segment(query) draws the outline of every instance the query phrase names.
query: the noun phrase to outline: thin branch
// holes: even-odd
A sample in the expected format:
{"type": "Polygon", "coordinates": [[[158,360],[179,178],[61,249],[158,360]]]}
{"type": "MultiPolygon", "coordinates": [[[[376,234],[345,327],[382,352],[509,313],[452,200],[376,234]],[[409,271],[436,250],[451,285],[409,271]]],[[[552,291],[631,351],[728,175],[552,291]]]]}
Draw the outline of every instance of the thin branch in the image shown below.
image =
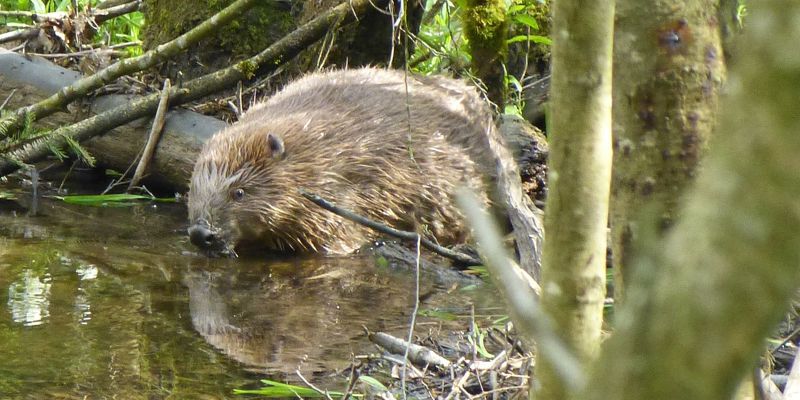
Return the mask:
{"type": "Polygon", "coordinates": [[[23,29],[4,33],[0,35],[0,43],[3,43],[13,41],[29,40],[37,36],[39,32],[39,28],[33,28],[31,29],[23,29]]]}
{"type": "Polygon", "coordinates": [[[308,381],[302,374],[298,368],[296,371],[295,371],[299,378],[309,387],[320,394],[321,395],[325,396],[327,400],[333,400],[328,392],[329,391],[323,391],[308,381]]]}
{"type": "MultiPolygon", "coordinates": [[[[414,305],[412,310],[407,339],[407,343],[412,343],[413,335],[416,323],[416,317],[419,310],[420,300],[420,248],[421,235],[417,235],[416,245],[415,280],[414,305]]],[[[403,398],[407,398],[406,384],[407,372],[407,367],[411,346],[406,346],[406,347],[403,357],[403,365],[401,369],[401,383],[403,398]]]]}
{"type": "Polygon", "coordinates": [[[373,333],[368,333],[369,340],[394,354],[402,354],[407,353],[407,359],[411,361],[415,366],[424,367],[427,365],[436,367],[445,370],[449,368],[452,363],[448,360],[435,352],[423,346],[418,345],[382,332],[377,332],[373,333]]]}
{"type": "Polygon", "coordinates": [[[111,51],[133,46],[139,46],[143,43],[140,41],[131,41],[128,42],[112,45],[111,46],[95,47],[88,48],[84,50],[68,53],[25,53],[28,55],[36,56],[44,58],[54,58],[79,57],[89,55],[98,55],[106,52],[112,55],[124,55],[124,52],[111,51]]]}
{"type": "Polygon", "coordinates": [[[444,257],[469,265],[481,265],[481,261],[463,253],[457,252],[439,245],[428,239],[422,237],[418,233],[398,230],[356,214],[348,210],[339,207],[317,195],[300,190],[300,194],[317,205],[342,217],[372,229],[378,232],[398,238],[411,241],[416,241],[419,239],[422,246],[444,257]]]}
{"type": "Polygon", "coordinates": [[[96,9],[106,9],[121,5],[123,5],[132,2],[137,2],[140,0],[107,0],[100,3],[96,6],[96,9]]]}
{"type": "Polygon", "coordinates": [[[26,53],[26,54],[40,57],[48,59],[52,59],[74,57],[81,57],[92,54],[96,55],[107,54],[118,57],[124,56],[126,53],[122,51],[117,51],[109,49],[93,49],[91,50],[85,50],[72,53],[26,53]]]}
{"type": "Polygon", "coordinates": [[[164,83],[155,117],[141,158],[136,168],[127,190],[129,192],[138,185],[144,174],[155,152],[156,146],[160,138],[165,122],[169,101],[169,92],[171,87],[170,80],[166,79],[164,83]]]}
{"type": "Polygon", "coordinates": [[[0,11],[0,17],[16,17],[27,18],[31,18],[37,13],[27,11],[0,11]]]}
{"type": "Polygon", "coordinates": [[[107,20],[115,18],[119,16],[134,12],[140,10],[141,6],[141,0],[133,1],[115,6],[102,9],[97,8],[94,12],[94,16],[95,22],[99,24],[107,20]]]}
{"type": "MultiPolygon", "coordinates": [[[[175,106],[197,99],[231,86],[242,80],[251,78],[252,72],[258,69],[270,70],[278,68],[278,61],[290,60],[301,51],[320,38],[331,28],[338,25],[350,23],[355,19],[351,11],[355,10],[361,16],[370,6],[369,0],[349,0],[323,13],[273,44],[255,56],[226,68],[186,82],[180,87],[173,86],[170,90],[170,103],[175,106]]],[[[154,113],[161,95],[156,92],[81,121],[73,125],[56,129],[46,138],[42,138],[28,144],[21,149],[5,155],[5,159],[0,159],[0,176],[5,176],[21,167],[15,160],[25,163],[33,163],[46,157],[50,152],[50,147],[63,147],[66,141],[63,137],[68,136],[79,142],[104,134],[116,127],[154,113]]]]}
{"type": "Polygon", "coordinates": [[[119,61],[93,75],[82,78],[72,84],[61,89],[55,94],[35,104],[18,109],[14,114],[0,122],[5,128],[0,130],[10,134],[13,127],[18,127],[24,120],[26,114],[32,114],[35,120],[43,118],[63,109],[69,103],[84,96],[91,91],[111,82],[122,76],[151,67],[179,53],[206,36],[218,31],[218,29],[240,15],[256,3],[256,0],[238,0],[201,24],[170,42],[160,45],[140,56],[119,61]]]}
{"type": "Polygon", "coordinates": [[[16,93],[17,89],[13,89],[0,106],[0,110],[3,110],[7,104],[11,99],[14,95],[16,93]]]}

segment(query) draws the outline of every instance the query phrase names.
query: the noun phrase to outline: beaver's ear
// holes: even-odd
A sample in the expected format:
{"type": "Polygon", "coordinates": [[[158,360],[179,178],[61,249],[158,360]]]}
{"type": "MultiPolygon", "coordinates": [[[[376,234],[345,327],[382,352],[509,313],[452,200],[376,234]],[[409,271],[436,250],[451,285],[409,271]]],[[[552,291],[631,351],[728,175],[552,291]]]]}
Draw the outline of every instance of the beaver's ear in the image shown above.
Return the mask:
{"type": "Polygon", "coordinates": [[[281,158],[284,156],[285,150],[283,142],[280,137],[273,133],[268,133],[267,139],[267,143],[269,147],[271,156],[274,158],[281,158]]]}

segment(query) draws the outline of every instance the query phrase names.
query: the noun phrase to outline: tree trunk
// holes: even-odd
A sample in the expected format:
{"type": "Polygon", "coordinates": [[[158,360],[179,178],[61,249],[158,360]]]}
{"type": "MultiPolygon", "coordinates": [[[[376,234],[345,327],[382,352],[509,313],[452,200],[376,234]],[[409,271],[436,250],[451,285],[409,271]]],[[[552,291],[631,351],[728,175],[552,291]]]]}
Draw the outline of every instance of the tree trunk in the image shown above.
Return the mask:
{"type": "Polygon", "coordinates": [[[502,111],[504,102],[505,90],[503,65],[507,48],[506,41],[508,26],[506,18],[507,14],[506,0],[467,0],[464,12],[464,32],[469,44],[473,70],[477,76],[485,85],[489,99],[502,111]]]}
{"type": "Polygon", "coordinates": [[[617,312],[617,329],[596,366],[585,397],[592,399],[730,399],[743,376],[752,368],[763,349],[764,339],[780,319],[800,283],[800,238],[797,233],[800,217],[797,200],[800,196],[800,120],[795,99],[800,91],[800,65],[797,61],[796,45],[800,40],[800,7],[790,1],[766,0],[753,3],[740,50],[749,57],[738,60],[722,116],[721,134],[714,137],[695,189],[686,199],[687,206],[662,246],[655,237],[650,247],[659,248],[657,255],[649,259],[636,258],[627,300],[617,312]]]}
{"type": "Polygon", "coordinates": [[[636,234],[635,222],[643,210],[658,213],[657,230],[664,231],[676,218],[675,211],[688,184],[693,181],[698,163],[714,126],[720,86],[725,74],[717,16],[718,0],[682,1],[658,1],[620,0],[617,5],[614,50],[614,169],[611,210],[612,244],[615,272],[615,297],[621,298],[625,281],[629,276],[630,244],[636,234]]]}
{"type": "MultiPolygon", "coordinates": [[[[605,294],[605,257],[607,245],[607,217],[612,155],[611,150],[611,79],[614,2],[584,2],[563,0],[554,3],[553,16],[552,98],[551,143],[549,185],[545,221],[546,238],[543,251],[542,307],[555,320],[557,332],[566,339],[581,360],[587,362],[594,358],[599,350],[603,306],[605,294]]],[[[570,388],[557,379],[551,365],[540,358],[536,374],[542,385],[537,397],[544,399],[565,399],[570,388]]]]}

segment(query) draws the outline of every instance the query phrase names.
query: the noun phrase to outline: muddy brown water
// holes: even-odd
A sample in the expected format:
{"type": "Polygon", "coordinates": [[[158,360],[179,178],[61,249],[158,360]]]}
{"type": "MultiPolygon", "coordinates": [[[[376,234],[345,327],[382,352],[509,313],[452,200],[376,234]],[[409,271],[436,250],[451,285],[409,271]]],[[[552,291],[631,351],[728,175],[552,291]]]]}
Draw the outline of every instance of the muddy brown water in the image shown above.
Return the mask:
{"type": "MultiPolygon", "coordinates": [[[[343,390],[344,376],[330,373],[350,366],[351,354],[379,353],[365,338],[362,327],[404,335],[410,317],[414,284],[413,273],[367,255],[352,257],[245,257],[238,259],[208,259],[194,253],[184,234],[186,209],[181,204],[145,204],[122,208],[104,208],[67,205],[52,199],[39,199],[36,215],[31,216],[30,190],[0,182],[0,193],[13,194],[16,200],[0,200],[0,398],[53,398],[64,399],[127,398],[236,398],[233,388],[257,388],[259,378],[298,382],[295,370],[299,368],[307,378],[332,390],[343,390]]],[[[482,284],[468,288],[464,282],[448,282],[423,273],[423,312],[441,311],[458,316],[454,321],[420,315],[417,331],[422,336],[433,330],[465,329],[472,304],[479,314],[498,314],[494,291],[482,284]]]]}

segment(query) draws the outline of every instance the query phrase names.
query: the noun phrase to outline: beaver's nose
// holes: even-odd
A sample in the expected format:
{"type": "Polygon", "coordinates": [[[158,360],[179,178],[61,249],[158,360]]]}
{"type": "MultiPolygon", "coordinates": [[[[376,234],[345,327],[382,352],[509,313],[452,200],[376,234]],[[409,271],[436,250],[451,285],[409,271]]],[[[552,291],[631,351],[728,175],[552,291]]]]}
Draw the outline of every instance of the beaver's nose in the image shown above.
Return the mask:
{"type": "Polygon", "coordinates": [[[188,234],[189,234],[191,243],[198,247],[206,249],[211,247],[214,243],[216,238],[213,232],[209,228],[206,224],[198,223],[188,228],[188,234]]]}

